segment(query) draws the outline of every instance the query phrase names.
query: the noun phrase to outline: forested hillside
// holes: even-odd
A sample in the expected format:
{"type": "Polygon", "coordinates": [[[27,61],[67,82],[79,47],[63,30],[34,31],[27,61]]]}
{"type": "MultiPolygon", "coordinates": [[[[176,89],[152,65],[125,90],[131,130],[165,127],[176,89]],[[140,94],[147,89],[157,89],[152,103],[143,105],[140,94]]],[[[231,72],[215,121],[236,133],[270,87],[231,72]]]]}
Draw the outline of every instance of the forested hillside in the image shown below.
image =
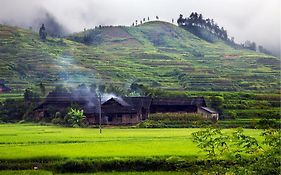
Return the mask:
{"type": "Polygon", "coordinates": [[[278,78],[280,74],[280,59],[267,55],[244,49],[235,49],[227,45],[222,41],[211,43],[201,39],[181,28],[165,22],[149,22],[135,27],[111,26],[98,28],[75,34],[65,38],[52,38],[48,37],[46,43],[40,40],[38,34],[31,31],[9,26],[0,25],[0,50],[1,68],[0,79],[4,79],[13,89],[22,89],[41,82],[51,86],[58,83],[78,84],[85,83],[92,84],[96,79],[106,83],[113,82],[123,86],[136,82],[159,88],[176,90],[209,91],[248,91],[278,91],[280,86],[278,78]]]}

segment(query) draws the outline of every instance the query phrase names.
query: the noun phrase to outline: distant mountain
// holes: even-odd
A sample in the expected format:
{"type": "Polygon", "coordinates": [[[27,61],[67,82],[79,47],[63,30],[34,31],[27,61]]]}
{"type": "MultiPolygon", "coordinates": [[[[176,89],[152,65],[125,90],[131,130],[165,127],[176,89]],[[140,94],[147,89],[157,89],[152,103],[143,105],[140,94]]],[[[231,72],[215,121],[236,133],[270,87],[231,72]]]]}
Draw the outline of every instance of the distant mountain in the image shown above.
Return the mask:
{"type": "Polygon", "coordinates": [[[43,82],[51,86],[60,83],[71,85],[77,85],[83,83],[89,84],[99,81],[123,85],[135,82],[166,89],[181,90],[243,91],[247,90],[256,91],[277,91],[281,88],[279,79],[280,71],[280,58],[243,49],[235,49],[221,41],[210,43],[173,24],[158,21],[145,23],[136,27],[114,26],[100,27],[71,35],[65,38],[50,38],[45,42],[40,41],[38,34],[31,31],[9,26],[0,25],[0,79],[4,79],[12,89],[22,89],[43,82]]]}

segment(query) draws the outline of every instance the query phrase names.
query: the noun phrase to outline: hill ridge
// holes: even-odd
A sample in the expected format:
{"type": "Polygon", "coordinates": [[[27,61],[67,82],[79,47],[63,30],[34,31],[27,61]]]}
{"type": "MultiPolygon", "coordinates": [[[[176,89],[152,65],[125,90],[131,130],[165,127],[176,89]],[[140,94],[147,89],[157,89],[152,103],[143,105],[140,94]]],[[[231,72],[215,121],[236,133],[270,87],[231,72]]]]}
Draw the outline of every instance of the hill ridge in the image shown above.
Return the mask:
{"type": "Polygon", "coordinates": [[[276,91],[280,89],[280,83],[278,80],[280,59],[275,57],[247,50],[237,49],[232,48],[226,45],[222,42],[209,43],[181,28],[172,24],[158,21],[156,22],[148,22],[136,27],[119,26],[115,27],[103,27],[74,34],[66,38],[50,38],[45,42],[40,41],[38,35],[31,31],[15,27],[0,25],[0,57],[1,61],[0,66],[1,70],[0,79],[5,79],[12,88],[17,89],[23,89],[40,82],[43,82],[51,86],[62,83],[65,84],[77,85],[83,83],[90,84],[98,80],[119,85],[137,82],[159,88],[181,90],[199,90],[230,91],[243,90],[266,91],[276,91]],[[87,43],[83,42],[87,32],[93,32],[94,43],[87,43]],[[74,61],[68,66],[64,65],[61,61],[63,57],[68,57],[74,61]],[[239,75],[242,71],[244,75],[239,75]]]}

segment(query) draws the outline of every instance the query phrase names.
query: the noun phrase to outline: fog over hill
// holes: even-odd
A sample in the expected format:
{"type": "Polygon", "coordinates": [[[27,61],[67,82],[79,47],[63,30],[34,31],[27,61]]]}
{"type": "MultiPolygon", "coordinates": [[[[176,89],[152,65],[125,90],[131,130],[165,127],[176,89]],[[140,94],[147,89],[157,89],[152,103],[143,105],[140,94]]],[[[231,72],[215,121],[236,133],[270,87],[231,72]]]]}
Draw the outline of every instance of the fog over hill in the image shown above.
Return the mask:
{"type": "Polygon", "coordinates": [[[85,28],[92,28],[97,25],[131,25],[136,20],[149,17],[153,20],[157,14],[162,20],[171,22],[172,18],[176,19],[181,12],[184,16],[188,16],[193,10],[203,14],[204,17],[212,18],[222,26],[227,29],[230,36],[234,36],[237,43],[247,40],[254,41],[266,47],[277,55],[280,55],[280,0],[230,0],[226,1],[222,0],[212,0],[212,3],[206,0],[155,0],[151,1],[147,0],[106,0],[102,1],[92,0],[85,0],[81,1],[73,0],[46,0],[42,1],[34,0],[8,0],[0,0],[0,23],[5,24],[15,25],[27,28],[31,26],[37,31],[42,22],[52,24],[56,26],[54,30],[60,32],[76,32],[81,31],[85,28]]]}

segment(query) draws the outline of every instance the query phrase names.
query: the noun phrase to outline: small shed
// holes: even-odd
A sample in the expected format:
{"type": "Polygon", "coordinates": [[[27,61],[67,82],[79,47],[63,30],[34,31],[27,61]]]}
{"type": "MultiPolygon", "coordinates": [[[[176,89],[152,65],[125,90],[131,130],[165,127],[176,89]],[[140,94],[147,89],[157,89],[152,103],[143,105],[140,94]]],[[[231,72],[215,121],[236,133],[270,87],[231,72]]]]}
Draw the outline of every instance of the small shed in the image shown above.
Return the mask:
{"type": "Polygon", "coordinates": [[[219,114],[216,112],[212,110],[207,107],[206,107],[200,106],[202,107],[199,107],[197,112],[203,115],[204,119],[205,118],[211,119],[217,121],[219,118],[219,114]]]}

